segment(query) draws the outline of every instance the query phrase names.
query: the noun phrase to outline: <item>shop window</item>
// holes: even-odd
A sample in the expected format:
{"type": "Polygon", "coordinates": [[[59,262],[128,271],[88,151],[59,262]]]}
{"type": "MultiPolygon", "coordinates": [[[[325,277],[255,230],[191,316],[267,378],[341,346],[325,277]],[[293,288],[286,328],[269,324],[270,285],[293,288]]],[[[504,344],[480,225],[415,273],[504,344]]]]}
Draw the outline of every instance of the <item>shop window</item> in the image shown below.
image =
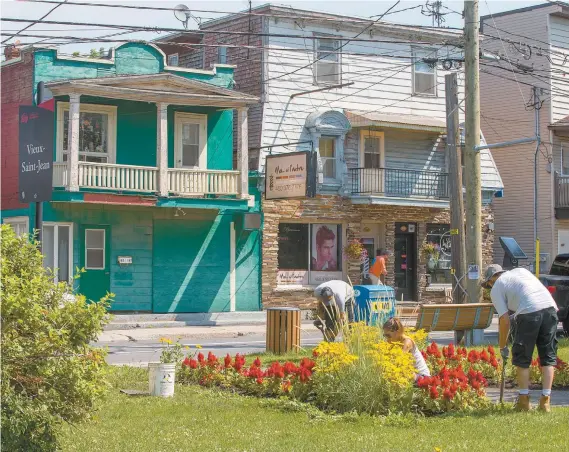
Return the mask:
{"type": "Polygon", "coordinates": [[[21,236],[29,233],[29,226],[28,217],[13,217],[11,218],[4,218],[3,220],[4,224],[9,224],[17,236],[21,236]]]}
{"type": "MultiPolygon", "coordinates": [[[[116,107],[112,106],[84,104],[80,104],[79,151],[79,161],[97,163],[114,163],[115,157],[116,113],[116,107]]],[[[60,102],[58,106],[58,161],[68,161],[69,139],[68,135],[69,127],[69,104],[60,102]]]]}
{"type": "Polygon", "coordinates": [[[71,281],[72,277],[72,224],[50,223],[44,223],[42,231],[42,252],[44,256],[43,262],[45,267],[54,271],[56,281],[71,281]]]}
{"type": "Polygon", "coordinates": [[[434,250],[426,255],[427,265],[427,272],[431,277],[431,284],[452,284],[451,265],[451,243],[450,226],[447,224],[431,224],[427,226],[426,245],[431,245],[428,250],[434,250]]]}
{"type": "Polygon", "coordinates": [[[278,284],[283,285],[317,285],[333,279],[342,279],[342,268],[341,241],[342,228],[339,224],[316,224],[280,223],[278,241],[279,245],[278,262],[278,284]]]}

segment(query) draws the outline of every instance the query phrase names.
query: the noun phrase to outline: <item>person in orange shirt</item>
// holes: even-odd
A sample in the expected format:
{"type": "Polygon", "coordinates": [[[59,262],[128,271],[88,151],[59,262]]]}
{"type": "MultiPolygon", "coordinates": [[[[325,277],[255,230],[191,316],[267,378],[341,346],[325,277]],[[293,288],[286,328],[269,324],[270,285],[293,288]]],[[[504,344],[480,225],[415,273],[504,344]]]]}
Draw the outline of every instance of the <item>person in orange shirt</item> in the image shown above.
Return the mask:
{"type": "Polygon", "coordinates": [[[387,274],[386,261],[388,256],[388,252],[382,249],[378,249],[376,253],[376,257],[370,269],[370,278],[374,285],[385,284],[385,278],[387,274]]]}

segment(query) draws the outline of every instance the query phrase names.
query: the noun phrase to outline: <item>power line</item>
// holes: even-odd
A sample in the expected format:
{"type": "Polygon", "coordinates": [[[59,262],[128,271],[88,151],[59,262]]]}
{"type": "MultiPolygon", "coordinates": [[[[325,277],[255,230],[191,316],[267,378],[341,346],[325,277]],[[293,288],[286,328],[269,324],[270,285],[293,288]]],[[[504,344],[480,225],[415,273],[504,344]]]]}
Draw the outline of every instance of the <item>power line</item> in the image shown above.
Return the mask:
{"type": "Polygon", "coordinates": [[[4,44],[12,38],[19,35],[22,32],[28,29],[39,22],[40,22],[48,16],[55,10],[65,3],[69,0],[63,0],[63,1],[57,4],[44,15],[40,18],[31,22],[31,23],[19,31],[14,35],[7,38],[0,43],[4,44]]]}

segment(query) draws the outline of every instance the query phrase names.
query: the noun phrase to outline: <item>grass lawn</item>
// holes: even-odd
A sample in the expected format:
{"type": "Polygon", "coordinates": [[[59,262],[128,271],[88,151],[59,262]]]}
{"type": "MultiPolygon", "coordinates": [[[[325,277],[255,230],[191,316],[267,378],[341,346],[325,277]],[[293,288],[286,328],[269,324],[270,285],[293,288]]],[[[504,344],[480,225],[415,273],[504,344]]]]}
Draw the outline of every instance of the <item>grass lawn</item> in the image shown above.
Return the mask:
{"type": "MultiPolygon", "coordinates": [[[[110,377],[112,389],[92,421],[73,427],[65,426],[62,435],[63,451],[137,451],[197,451],[224,450],[249,451],[378,450],[401,451],[490,451],[501,450],[506,451],[569,450],[569,408],[555,408],[549,416],[538,412],[514,413],[510,409],[492,414],[422,418],[412,416],[379,418],[347,415],[341,416],[326,415],[312,407],[288,401],[266,400],[240,396],[226,392],[191,386],[177,386],[175,398],[129,397],[118,392],[119,388],[147,389],[147,373],[145,369],[121,367],[111,369],[110,377]]],[[[569,358],[569,342],[565,339],[560,350],[561,359],[569,358]]],[[[275,358],[270,355],[260,355],[265,363],[275,358]]]]}

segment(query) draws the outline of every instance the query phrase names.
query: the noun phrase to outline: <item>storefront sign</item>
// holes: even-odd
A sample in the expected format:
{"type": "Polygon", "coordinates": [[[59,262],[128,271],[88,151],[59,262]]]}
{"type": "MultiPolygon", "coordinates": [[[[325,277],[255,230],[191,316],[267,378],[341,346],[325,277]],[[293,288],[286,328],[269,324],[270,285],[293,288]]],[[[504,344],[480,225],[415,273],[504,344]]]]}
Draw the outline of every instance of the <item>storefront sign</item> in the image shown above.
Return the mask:
{"type": "Polygon", "coordinates": [[[309,281],[311,285],[319,285],[326,282],[333,280],[342,280],[343,276],[342,272],[315,271],[311,271],[310,274],[310,281],[309,281]]]}
{"type": "Polygon", "coordinates": [[[38,202],[51,200],[52,196],[54,127],[54,113],[45,109],[33,106],[19,106],[19,198],[22,203],[38,202]]]}
{"type": "Polygon", "coordinates": [[[300,270],[297,271],[293,270],[279,270],[277,276],[277,285],[308,285],[309,282],[308,277],[308,271],[300,270]]]}
{"type": "Polygon", "coordinates": [[[278,155],[267,156],[266,161],[266,172],[265,193],[266,199],[276,199],[299,198],[307,196],[307,192],[309,153],[305,152],[297,152],[278,155]]]}

